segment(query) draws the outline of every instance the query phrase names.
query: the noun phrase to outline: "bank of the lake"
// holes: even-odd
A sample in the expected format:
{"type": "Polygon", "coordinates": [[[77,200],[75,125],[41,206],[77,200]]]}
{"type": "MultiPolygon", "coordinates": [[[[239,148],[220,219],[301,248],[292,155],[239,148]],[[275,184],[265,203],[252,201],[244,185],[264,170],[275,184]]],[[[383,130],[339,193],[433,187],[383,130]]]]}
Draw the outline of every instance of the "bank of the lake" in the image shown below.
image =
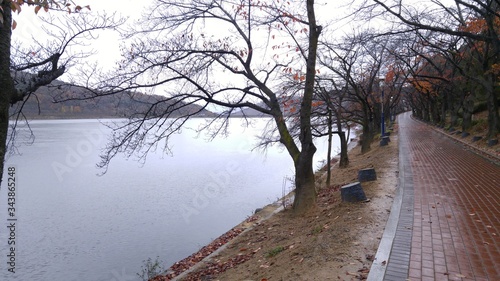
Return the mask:
{"type": "MultiPolygon", "coordinates": [[[[264,119],[256,119],[251,127],[244,129],[238,119],[231,120],[230,135],[226,138],[219,138],[207,143],[205,137],[187,129],[172,138],[173,157],[156,152],[150,155],[144,164],[119,156],[113,159],[106,174],[99,176],[95,165],[99,160],[98,154],[107,141],[109,130],[97,120],[34,120],[30,124],[36,139],[32,145],[24,144],[18,147],[20,154],[7,158],[6,167],[15,166],[18,172],[17,214],[18,220],[16,253],[18,270],[15,275],[0,271],[0,280],[139,280],[137,275],[145,259],[158,257],[167,264],[171,264],[195,252],[252,214],[255,209],[271,203],[282,195],[283,177],[293,175],[292,163],[287,153],[277,146],[264,152],[252,151],[256,141],[254,137],[261,132],[264,119]]],[[[0,192],[0,205],[5,206],[7,199],[5,181],[0,192]]],[[[7,243],[0,243],[0,252],[5,264],[7,243]]],[[[6,222],[7,208],[0,208],[0,219],[6,222]]],[[[7,241],[6,233],[1,232],[0,241],[7,241]]],[[[192,127],[203,119],[190,120],[192,127]]]]}
{"type": "Polygon", "coordinates": [[[190,257],[177,263],[169,270],[167,275],[158,276],[154,281],[183,280],[328,280],[332,279],[347,280],[363,280],[367,275],[387,220],[397,184],[398,155],[397,150],[397,135],[389,146],[383,148],[373,145],[373,150],[361,156],[359,147],[354,147],[355,143],[351,143],[349,152],[350,166],[345,169],[340,169],[334,164],[331,186],[326,188],[324,182],[324,172],[317,172],[318,187],[321,187],[318,198],[318,208],[304,217],[297,217],[290,214],[290,208],[283,211],[281,203],[268,205],[260,212],[237,225],[229,232],[190,257]],[[369,203],[341,203],[339,187],[357,180],[357,171],[369,167],[376,168],[378,178],[376,182],[363,183],[363,188],[370,201],[369,203]],[[200,262],[201,256],[218,247],[222,243],[226,244],[200,262]]]}

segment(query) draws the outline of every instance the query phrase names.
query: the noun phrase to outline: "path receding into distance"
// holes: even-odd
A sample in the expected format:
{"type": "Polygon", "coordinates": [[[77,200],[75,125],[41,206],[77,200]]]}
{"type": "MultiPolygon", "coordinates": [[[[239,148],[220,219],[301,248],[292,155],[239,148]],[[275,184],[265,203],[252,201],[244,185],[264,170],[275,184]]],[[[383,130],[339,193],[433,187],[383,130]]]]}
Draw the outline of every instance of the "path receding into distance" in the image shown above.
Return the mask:
{"type": "Polygon", "coordinates": [[[486,280],[495,281],[500,280],[500,166],[468,150],[461,144],[438,132],[428,125],[412,119],[409,112],[398,117],[399,135],[400,187],[392,208],[398,212],[391,215],[382,240],[390,243],[381,243],[369,280],[486,280]],[[385,251],[387,260],[378,259],[385,251]]]}

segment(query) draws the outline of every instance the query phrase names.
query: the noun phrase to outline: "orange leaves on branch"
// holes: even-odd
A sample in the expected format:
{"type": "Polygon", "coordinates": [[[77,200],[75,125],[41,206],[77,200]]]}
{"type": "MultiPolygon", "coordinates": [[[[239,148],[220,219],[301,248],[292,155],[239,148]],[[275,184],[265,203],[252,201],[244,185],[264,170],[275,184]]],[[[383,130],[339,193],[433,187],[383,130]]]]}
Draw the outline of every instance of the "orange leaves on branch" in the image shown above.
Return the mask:
{"type": "Polygon", "coordinates": [[[417,91],[423,93],[432,93],[434,92],[433,85],[430,81],[413,79],[415,80],[413,80],[410,81],[417,91]]]}
{"type": "Polygon", "coordinates": [[[462,26],[460,29],[464,31],[473,33],[478,34],[485,31],[487,29],[487,25],[485,20],[484,19],[476,18],[474,19],[468,20],[465,26],[462,26]]]}
{"type": "Polygon", "coordinates": [[[489,72],[493,73],[493,74],[498,76],[498,79],[500,79],[500,63],[495,63],[497,64],[493,64],[490,69],[489,72]]]}
{"type": "Polygon", "coordinates": [[[500,63],[495,63],[497,64],[493,64],[491,67],[491,71],[496,74],[500,74],[500,63]]]}
{"type": "Polygon", "coordinates": [[[299,74],[297,71],[293,77],[293,78],[295,81],[299,81],[301,82],[305,81],[305,75],[299,74]]]}
{"type": "Polygon", "coordinates": [[[318,107],[323,105],[325,103],[322,101],[313,101],[312,104],[313,107],[318,107]]]}
{"type": "Polygon", "coordinates": [[[67,9],[68,13],[75,12],[79,12],[85,9],[91,10],[89,5],[84,6],[76,5],[73,1],[69,2],[60,0],[12,0],[11,3],[11,10],[14,12],[20,13],[22,10],[21,6],[26,5],[31,6],[35,6],[34,11],[36,15],[43,8],[45,12],[48,12],[51,7],[59,9],[63,9],[63,8],[67,9]],[[74,8],[72,9],[72,5],[74,8]]]}
{"type": "Polygon", "coordinates": [[[11,9],[13,12],[17,12],[18,14],[20,13],[22,9],[21,10],[21,5],[24,4],[24,1],[11,1],[11,9]],[[22,2],[20,3],[17,2],[22,2]]]}
{"type": "MultiPolygon", "coordinates": [[[[35,6],[34,11],[38,16],[39,11],[43,8],[45,12],[48,12],[51,7],[58,8],[56,9],[61,9],[62,4],[67,10],[70,14],[72,11],[71,7],[74,6],[76,7],[72,10],[75,12],[79,12],[85,9],[91,10],[90,5],[82,6],[74,4],[72,0],[70,4],[66,1],[60,0],[11,0],[10,5],[11,11],[16,12],[19,14],[22,10],[22,6],[25,5],[31,6],[35,6]]],[[[12,22],[12,28],[13,30],[17,27],[17,23],[14,19],[12,22]]],[[[3,24],[3,17],[0,17],[0,23],[3,24]]]]}
{"type": "Polygon", "coordinates": [[[285,110],[292,114],[296,112],[297,112],[297,110],[296,101],[292,99],[293,100],[286,100],[282,101],[283,107],[285,110]]]}
{"type": "MultiPolygon", "coordinates": [[[[92,10],[91,9],[89,5],[87,5],[82,7],[82,6],[77,5],[74,9],[74,11],[78,13],[79,12],[80,12],[84,9],[92,10]]],[[[70,13],[70,11],[72,10],[68,9],[69,13],[70,13]]]]}
{"type": "Polygon", "coordinates": [[[386,84],[387,83],[389,83],[394,80],[395,74],[395,72],[393,68],[391,66],[389,70],[386,74],[385,79],[386,84]]]}

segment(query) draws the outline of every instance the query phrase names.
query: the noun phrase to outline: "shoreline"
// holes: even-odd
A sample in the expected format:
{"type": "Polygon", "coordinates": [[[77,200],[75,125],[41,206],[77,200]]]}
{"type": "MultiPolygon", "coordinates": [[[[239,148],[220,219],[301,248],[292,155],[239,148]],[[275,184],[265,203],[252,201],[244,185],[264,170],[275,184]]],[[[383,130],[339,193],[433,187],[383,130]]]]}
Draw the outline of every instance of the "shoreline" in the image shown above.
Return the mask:
{"type": "MultiPolygon", "coordinates": [[[[293,202],[293,190],[287,194],[274,202],[267,205],[261,208],[256,209],[255,214],[233,227],[211,242],[197,251],[185,258],[176,262],[160,275],[150,280],[153,281],[178,281],[185,277],[189,274],[212,262],[212,258],[232,244],[235,238],[255,228],[276,214],[286,209],[288,202],[293,202]]],[[[358,131],[354,129],[354,138],[349,139],[348,148],[348,153],[359,146],[358,131]]],[[[317,180],[322,179],[326,174],[326,164],[315,172],[317,180]]],[[[339,161],[340,153],[330,159],[330,161],[337,160],[331,165],[331,171],[338,165],[339,161]]],[[[242,258],[236,261],[232,264],[237,264],[245,262],[249,257],[242,254],[242,258]]],[[[250,254],[251,256],[257,252],[255,251],[250,254]]]]}

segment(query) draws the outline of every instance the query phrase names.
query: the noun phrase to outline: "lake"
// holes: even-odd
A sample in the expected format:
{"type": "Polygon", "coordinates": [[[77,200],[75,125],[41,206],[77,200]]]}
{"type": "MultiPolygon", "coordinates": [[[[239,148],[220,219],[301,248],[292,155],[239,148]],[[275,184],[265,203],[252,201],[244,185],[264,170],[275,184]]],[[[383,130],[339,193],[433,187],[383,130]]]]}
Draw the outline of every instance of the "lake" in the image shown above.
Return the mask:
{"type": "MultiPolygon", "coordinates": [[[[33,144],[18,146],[19,153],[8,158],[5,167],[14,167],[16,180],[15,209],[15,273],[9,272],[9,232],[7,183],[9,177],[5,172],[0,194],[0,219],[3,225],[0,232],[0,280],[140,280],[136,273],[140,272],[144,259],[160,257],[166,267],[196,251],[251,215],[255,209],[272,203],[282,196],[284,176],[293,177],[293,165],[288,153],[276,145],[265,152],[251,151],[257,141],[255,136],[261,133],[266,119],[255,119],[254,127],[244,128],[236,118],[230,125],[230,135],[226,138],[219,137],[207,143],[203,134],[197,138],[195,132],[186,129],[172,138],[173,157],[159,152],[151,153],[144,164],[117,155],[103,176],[96,167],[101,150],[107,142],[110,130],[102,124],[111,120],[38,120],[29,122],[36,138],[33,144]]],[[[318,161],[326,158],[326,141],[321,141],[316,157],[318,161]]],[[[194,127],[203,120],[194,118],[188,125],[194,127]]],[[[337,137],[334,146],[338,147],[337,137]]],[[[286,189],[291,189],[289,182],[286,189]]]]}

